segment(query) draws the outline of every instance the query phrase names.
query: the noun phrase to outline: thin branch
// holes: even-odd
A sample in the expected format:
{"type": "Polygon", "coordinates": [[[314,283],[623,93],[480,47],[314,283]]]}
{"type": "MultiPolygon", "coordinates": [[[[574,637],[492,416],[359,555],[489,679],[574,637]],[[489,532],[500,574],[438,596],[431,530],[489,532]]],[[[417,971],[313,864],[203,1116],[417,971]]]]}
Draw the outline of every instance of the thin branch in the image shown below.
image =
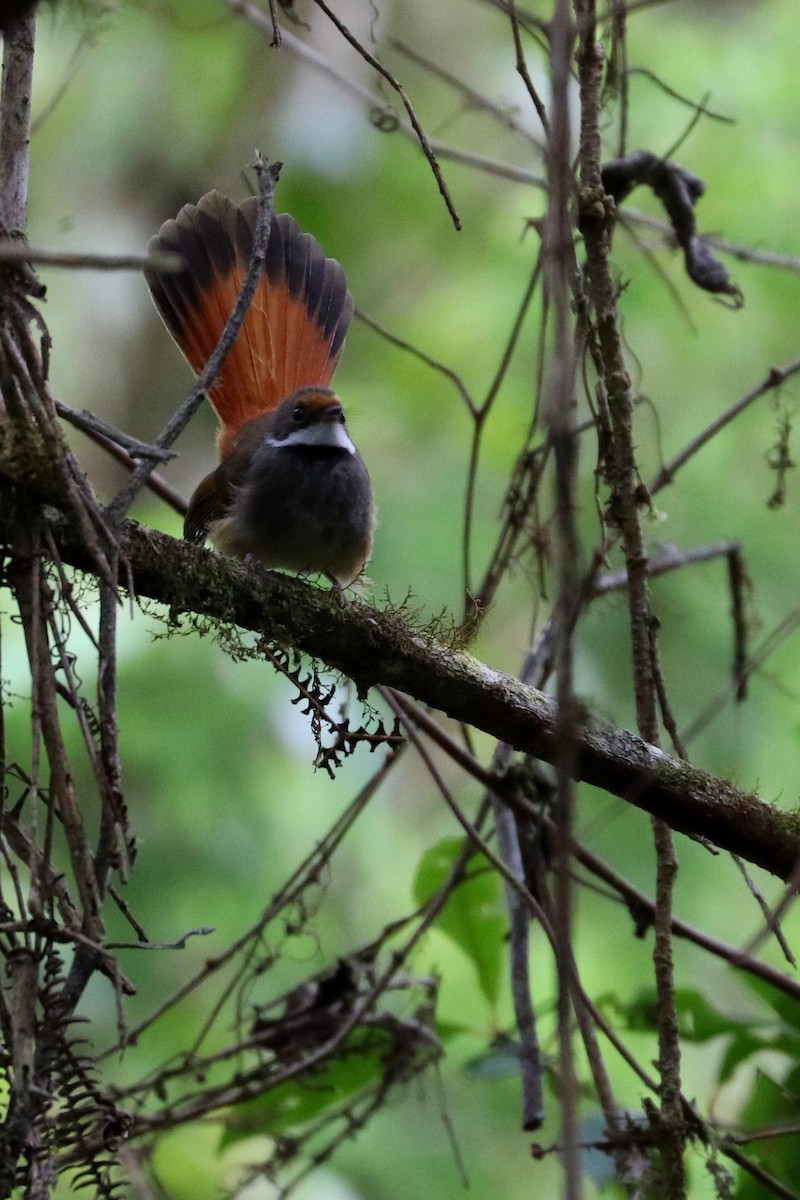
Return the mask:
{"type": "Polygon", "coordinates": [[[477,411],[477,407],[466,386],[458,373],[444,364],[428,355],[416,346],[392,333],[361,310],[356,308],[355,315],[361,322],[378,334],[392,345],[408,353],[441,374],[451,382],[458,392],[465,404],[470,414],[474,417],[477,411]]]}
{"type": "MultiPolygon", "coordinates": [[[[488,569],[476,598],[472,589],[472,533],[477,486],[478,467],[483,433],[491,410],[503,384],[519,341],[524,322],[541,278],[542,268],[542,254],[537,254],[528,283],[520,303],[510,332],[502,351],[499,363],[482,402],[473,413],[474,421],[466,483],[462,535],[462,575],[465,606],[463,624],[473,635],[477,630],[477,619],[491,602],[493,596],[489,578],[493,568],[488,569]]],[[[533,411],[530,428],[535,427],[541,386],[540,370],[542,361],[540,357],[535,376],[533,411]]],[[[501,531],[500,542],[506,542],[507,553],[503,561],[504,566],[513,548],[513,540],[510,544],[501,531]]],[[[496,584],[500,579],[500,570],[495,570],[493,577],[496,584]]]]}
{"type": "MultiPolygon", "coordinates": [[[[573,902],[569,847],[575,812],[575,782],[582,711],[574,691],[573,607],[579,580],[579,550],[576,520],[576,490],[579,440],[576,431],[575,383],[577,367],[571,311],[570,275],[574,259],[574,191],[569,104],[570,72],[576,44],[569,0],[558,0],[555,6],[549,41],[552,94],[547,154],[548,180],[547,210],[543,226],[542,255],[546,290],[553,324],[552,359],[545,385],[547,433],[555,468],[555,535],[558,590],[554,609],[558,752],[556,757],[554,898],[553,913],[556,934],[558,1062],[561,1085],[561,1139],[563,1147],[564,1193],[567,1200],[577,1200],[582,1194],[578,1114],[579,1096],[572,1022],[572,976],[577,975],[573,958],[573,902]]],[[[519,73],[527,75],[513,0],[509,0],[519,73]]]]}
{"type": "Polygon", "coordinates": [[[776,627],[762,640],[749,657],[744,665],[739,667],[735,676],[703,709],[683,730],[683,740],[687,743],[698,736],[725,707],[729,703],[737,699],[741,691],[742,684],[768,660],[775,652],[800,626],[800,608],[796,607],[783,617],[776,627]]]}
{"type": "MultiPolygon", "coordinates": [[[[781,992],[800,1002],[800,981],[753,957],[748,948],[742,949],[719,940],[673,914],[672,921],[672,931],[675,936],[682,937],[735,968],[762,979],[781,992]]],[[[623,877],[580,842],[573,838],[572,851],[576,861],[618,893],[630,912],[636,928],[637,935],[641,937],[647,924],[651,924],[656,905],[653,900],[623,877]]]]}
{"type": "Polygon", "coordinates": [[[93,49],[96,43],[95,32],[94,28],[87,28],[81,34],[71,53],[69,60],[65,68],[61,81],[56,87],[51,96],[37,113],[36,119],[32,121],[31,132],[34,137],[53,114],[66,94],[76,77],[81,60],[89,49],[93,49]]]}
{"type": "MultiPolygon", "coordinates": [[[[157,449],[169,449],[202,404],[237,338],[256,290],[264,264],[272,217],[274,193],[282,164],[271,164],[259,153],[254,164],[259,179],[259,204],[250,262],[240,291],[215,348],[186,399],[174,414],[156,442],[157,449]]],[[[153,460],[142,460],[107,510],[110,521],[117,522],[122,519],[152,472],[154,464],[153,460]]]]}
{"type": "Polygon", "coordinates": [[[398,95],[421,147],[434,175],[440,192],[456,229],[461,230],[461,222],[440,169],[434,152],[403,86],[394,76],[351,32],[348,28],[323,0],[313,1],[335,26],[340,33],[359,54],[389,85],[398,95]]]}
{"type": "Polygon", "coordinates": [[[537,147],[543,150],[544,142],[516,119],[510,106],[499,103],[480,93],[425,56],[399,39],[391,39],[390,45],[401,54],[455,90],[461,97],[468,108],[483,112],[488,112],[497,122],[510,131],[523,137],[537,147]]]}
{"type": "Polygon", "coordinates": [[[139,271],[156,261],[160,271],[179,271],[183,265],[182,259],[177,254],[161,253],[156,259],[140,254],[128,254],[124,255],[58,251],[32,247],[15,239],[0,238],[0,262],[19,263],[29,262],[68,269],[111,270],[132,270],[139,271]]]}
{"type": "MultiPolygon", "coordinates": [[[[721,557],[728,559],[741,550],[740,544],[735,542],[720,542],[684,550],[673,547],[669,548],[657,557],[648,559],[647,570],[650,579],[690,565],[708,562],[721,557]]],[[[609,572],[598,575],[593,584],[593,594],[598,596],[627,587],[628,577],[625,569],[609,572]]]]}
{"type": "Polygon", "coordinates": [[[144,442],[116,428],[95,415],[85,410],[79,412],[67,404],[56,400],[55,405],[58,415],[90,437],[96,438],[98,444],[106,446],[110,442],[126,451],[128,461],[134,458],[154,459],[159,462],[165,462],[175,457],[175,452],[160,448],[144,442]]]}
{"type": "Polygon", "coordinates": [[[430,145],[438,157],[450,160],[481,171],[492,176],[503,178],[542,190],[546,190],[547,184],[545,177],[530,170],[467,150],[455,147],[436,139],[431,139],[430,145]]]}
{"type": "MultiPolygon", "coordinates": [[[[386,759],[365,784],[344,812],[268,903],[256,921],[221,954],[206,962],[194,976],[187,980],[128,1034],[128,1040],[134,1041],[168,1011],[176,1006],[217,972],[250,947],[258,946],[266,926],[282,911],[297,900],[310,883],[318,879],[334,853],[394,766],[398,757],[396,753],[386,759]]],[[[98,1055],[98,1061],[122,1049],[124,1044],[118,1042],[98,1055]]],[[[236,975],[234,984],[239,981],[236,975]]]]}
{"type": "MultiPolygon", "coordinates": [[[[795,273],[800,272],[800,257],[763,250],[741,243],[731,241],[715,234],[704,234],[703,239],[708,246],[730,255],[738,260],[790,271],[795,273]]],[[[667,221],[627,206],[619,214],[620,221],[633,223],[641,228],[650,229],[659,233],[668,245],[675,245],[674,231],[667,221]]],[[[522,183],[530,182],[525,179],[517,179],[522,183]]]]}
{"type": "MultiPolygon", "coordinates": [[[[135,470],[138,458],[153,457],[160,461],[174,456],[172,452],[159,449],[132,437],[114,428],[87,411],[77,412],[64,402],[55,401],[57,413],[65,420],[83,433],[129,471],[135,470]],[[136,458],[131,455],[129,449],[137,450],[136,458]]],[[[157,472],[153,471],[148,478],[145,486],[179,514],[185,515],[188,505],[184,497],[157,472]]]]}
{"type": "MultiPolygon", "coordinates": [[[[707,99],[699,103],[683,95],[671,87],[653,71],[644,67],[639,66],[628,68],[625,73],[628,78],[632,76],[640,76],[650,81],[666,94],[681,104],[694,110],[697,115],[704,116],[721,123],[736,124],[735,118],[713,111],[707,107],[707,99]]],[[[632,6],[628,5],[626,10],[630,12],[632,6]]],[[[662,157],[668,157],[671,155],[667,154],[662,157]]]]}
{"type": "MultiPolygon", "coordinates": [[[[515,0],[507,0],[516,57],[516,69],[522,80],[541,123],[547,140],[548,152],[552,152],[553,142],[547,114],[544,104],[535,87],[529,73],[522,43],[520,21],[515,0]]],[[[550,28],[549,35],[551,54],[557,39],[558,14],[555,19],[550,28]]],[[[556,78],[553,74],[553,81],[555,86],[556,78]]]]}
{"type": "Polygon", "coordinates": [[[726,409],[685,446],[682,451],[660,469],[649,487],[649,491],[653,494],[672,481],[677,471],[721,430],[756,400],[771,391],[779,388],[790,378],[800,371],[800,359],[795,359],[784,367],[778,368],[771,368],[766,377],[762,382],[726,409]]]}
{"type": "MultiPolygon", "coordinates": [[[[609,261],[613,214],[602,166],[599,101],[603,61],[602,50],[596,41],[595,0],[579,0],[575,8],[582,23],[578,55],[582,118],[580,155],[581,175],[580,219],[587,257],[587,293],[594,311],[601,364],[602,389],[597,389],[609,432],[602,447],[602,467],[610,493],[609,520],[619,530],[625,555],[637,730],[652,744],[658,744],[658,664],[654,634],[655,624],[649,596],[647,565],[639,508],[639,477],[635,454],[632,391],[622,348],[616,305],[616,290],[609,261]]],[[[653,958],[657,995],[657,1025],[659,1050],[661,1159],[664,1171],[663,1187],[670,1200],[682,1200],[687,1194],[684,1152],[685,1133],[680,1074],[681,1053],[671,941],[672,897],[677,868],[672,832],[668,822],[655,815],[652,823],[657,859],[653,958]]]]}
{"type": "MultiPolygon", "coordinates": [[[[293,578],[240,563],[129,522],[122,527],[120,549],[138,596],[156,599],[173,609],[175,615],[195,613],[258,632],[282,645],[292,645],[346,673],[364,689],[384,682],[525,752],[553,763],[556,757],[556,707],[552,698],[476,661],[471,655],[453,652],[407,624],[395,613],[382,613],[355,599],[345,606],[335,605],[327,591],[293,578]]],[[[786,879],[800,856],[800,830],[794,816],[692,766],[681,763],[629,733],[587,716],[581,731],[578,777],[669,821],[674,829],[703,837],[786,879]]],[[[54,516],[49,524],[63,560],[85,572],[95,573],[96,567],[77,528],[69,518],[54,516]]],[[[0,477],[0,536],[8,536],[14,525],[13,513],[0,477]]],[[[0,469],[8,471],[10,464],[0,458],[0,469]]]]}
{"type": "MultiPolygon", "coordinates": [[[[461,222],[436,159],[436,147],[424,132],[402,84],[352,34],[323,0],[314,0],[343,36],[398,95],[407,114],[410,131],[419,144],[430,166],[449,213],[457,230],[461,229],[461,222]]],[[[287,30],[282,30],[282,45],[293,53],[311,63],[331,78],[369,104],[371,111],[379,113],[382,107],[380,100],[371,91],[331,65],[320,53],[287,30]]],[[[248,0],[223,0],[236,12],[266,32],[273,27],[264,13],[248,0]]],[[[393,118],[390,128],[403,127],[397,118],[393,118]]]]}
{"type": "MultiPolygon", "coordinates": [[[[549,23],[529,10],[520,8],[515,4],[514,6],[518,22],[529,32],[539,34],[546,38],[550,33],[549,23]]],[[[489,5],[509,15],[512,7],[510,0],[483,0],[489,5]]]]}

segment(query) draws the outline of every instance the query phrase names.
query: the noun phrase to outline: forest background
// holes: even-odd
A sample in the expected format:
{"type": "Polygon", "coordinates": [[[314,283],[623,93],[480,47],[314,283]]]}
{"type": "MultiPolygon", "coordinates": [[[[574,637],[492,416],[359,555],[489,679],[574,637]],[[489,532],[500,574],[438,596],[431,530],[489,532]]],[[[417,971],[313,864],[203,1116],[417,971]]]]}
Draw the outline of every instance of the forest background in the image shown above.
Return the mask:
{"type": "MultiPolygon", "coordinates": [[[[454,380],[372,328],[371,321],[449,369],[478,397],[490,386],[528,283],[544,203],[541,128],[515,64],[515,47],[503,5],[468,0],[336,4],[336,13],[402,80],[432,142],[463,228],[457,232],[421,150],[385,113],[398,98],[310,2],[282,15],[287,35],[279,50],[234,0],[42,6],[38,15],[28,236],[33,245],[67,252],[140,253],[161,222],[214,186],[239,200],[252,189],[253,147],[284,163],[275,209],[292,212],[345,267],[358,311],[335,382],[373,479],[381,517],[369,574],[375,603],[400,606],[445,630],[463,616],[465,491],[473,422],[454,380]],[[318,53],[339,79],[303,59],[292,39],[318,53]]],[[[638,398],[634,432],[642,478],[649,479],[720,412],[798,355],[798,294],[796,12],[790,0],[720,3],[643,4],[627,21],[628,146],[673,157],[708,185],[696,211],[700,229],[754,254],[724,255],[746,302],[737,310],[691,285],[676,250],[645,219],[615,232],[613,257],[628,364],[638,398]],[[727,119],[698,114],[681,96],[727,119]]],[[[119,708],[125,796],[140,851],[124,898],[154,943],[171,943],[201,926],[214,929],[174,950],[120,952],[138,994],[125,1002],[131,1028],[247,926],[376,768],[363,745],[331,777],[314,766],[316,745],[292,685],[262,661],[236,662],[212,637],[170,636],[159,616],[140,612],[120,623],[119,708]]],[[[747,620],[751,650],[770,645],[740,704],[730,699],[734,635],[724,557],[668,573],[654,583],[664,677],[694,763],[772,801],[796,805],[800,688],[797,672],[797,483],[789,469],[798,386],[789,378],[725,427],[657,498],[645,531],[649,552],[740,542],[748,575],[747,620]]],[[[299,1198],[460,1196],[465,1174],[473,1197],[557,1195],[562,1174],[555,1156],[534,1164],[519,1118],[519,1081],[493,1040],[514,1030],[507,984],[480,977],[480,965],[446,929],[431,928],[412,959],[414,976],[440,978],[437,1013],[448,1053],[438,1069],[410,1082],[297,1191],[299,1198]]],[[[370,939],[415,903],[414,883],[426,851],[461,832],[420,760],[408,755],[350,831],[297,924],[276,936],[268,991],[276,995],[370,939]]],[[[67,271],[42,265],[55,396],[152,442],[191,382],[135,271],[67,271]]],[[[684,1043],[683,1091],[722,1123],[766,1120],[793,1063],[775,1034],[775,1012],[725,964],[680,939],[675,948],[677,979],[713,1008],[716,1019],[684,1043]],[[732,1036],[745,1029],[758,1050],[721,1078],[732,1036]]],[[[536,301],[483,433],[470,541],[471,583],[480,578],[496,538],[509,478],[531,417],[541,332],[536,301]]],[[[575,952],[585,990],[636,1025],[633,1003],[651,985],[651,947],[607,898],[587,888],[577,891],[575,952]]],[[[548,514],[543,509],[526,552],[521,549],[470,650],[485,663],[514,675],[549,611],[555,581],[533,552],[548,549],[548,514]]],[[[594,714],[635,729],[625,597],[613,591],[589,607],[576,631],[576,691],[594,714]]],[[[264,1150],[257,1137],[234,1137],[220,1150],[220,1124],[211,1121],[163,1135],[148,1166],[168,1196],[204,1199],[232,1189],[264,1150]]],[[[680,837],[676,912],[729,944],[745,946],[764,918],[735,865],[680,837]]],[[[599,791],[580,788],[575,833],[641,890],[652,895],[654,867],[645,814],[599,791]]],[[[207,1016],[208,1000],[200,991],[163,1017],[113,1071],[142,1077],[207,1016]]],[[[213,415],[201,411],[161,473],[185,496],[214,462],[213,415]]],[[[22,642],[9,631],[3,658],[8,743],[25,753],[27,674],[22,642]]],[[[116,1014],[106,981],[97,980],[82,1003],[96,1046],[115,1042],[116,1014]]],[[[78,433],[70,436],[95,490],[108,500],[126,475],[78,433]]],[[[545,1047],[552,1054],[555,975],[542,943],[534,988],[545,1047]]],[[[597,521],[591,448],[581,464],[579,526],[585,554],[596,543],[597,521]]],[[[178,537],[180,517],[146,493],[132,512],[136,520],[178,537]]],[[[706,1148],[690,1151],[691,1196],[716,1195],[706,1148]]],[[[480,800],[481,786],[445,762],[439,767],[468,807],[480,800]]],[[[546,98],[547,61],[533,36],[525,42],[531,73],[546,98]]],[[[611,1071],[628,1107],[638,1109],[640,1088],[618,1064],[611,1071]]],[[[644,1063],[654,1058],[651,1027],[625,1034],[644,1063]]],[[[537,1143],[560,1136],[555,1087],[537,1143]]],[[[606,109],[609,159],[616,153],[618,98],[606,109]]],[[[630,205],[663,220],[656,198],[639,188],[630,205]]],[[[502,947],[502,894],[485,917],[502,947]]],[[[781,896],[781,883],[756,873],[769,904],[781,896]]],[[[585,1160],[587,1195],[598,1188],[603,1169],[585,1160]]],[[[272,1196],[272,1185],[255,1180],[246,1196],[272,1196]]],[[[783,924],[789,945],[797,944],[796,913],[783,924]]],[[[780,948],[768,943],[763,958],[784,967],[780,948]]],[[[781,1150],[770,1166],[790,1185],[781,1150]]],[[[487,759],[492,743],[479,734],[476,752],[487,759]]]]}

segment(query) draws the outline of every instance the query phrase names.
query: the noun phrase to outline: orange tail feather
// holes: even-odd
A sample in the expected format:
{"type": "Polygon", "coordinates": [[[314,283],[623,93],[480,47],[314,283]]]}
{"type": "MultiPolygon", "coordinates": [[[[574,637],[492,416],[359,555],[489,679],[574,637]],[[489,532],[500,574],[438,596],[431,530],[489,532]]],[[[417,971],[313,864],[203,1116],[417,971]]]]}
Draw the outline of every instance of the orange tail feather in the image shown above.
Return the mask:
{"type": "MultiPolygon", "coordinates": [[[[300,386],[328,387],[354,310],[343,269],[336,260],[326,258],[320,244],[287,213],[273,216],[264,270],[241,331],[208,396],[220,420],[218,444],[221,455],[239,428],[246,422],[276,408],[286,396],[300,386]]],[[[184,206],[175,220],[167,220],[149,244],[148,251],[181,253],[185,266],[179,273],[164,272],[154,265],[145,271],[155,304],[169,332],[197,375],[214,350],[241,287],[250,259],[259,202],[251,197],[238,206],[221,193],[212,190],[195,205],[184,206]]]]}

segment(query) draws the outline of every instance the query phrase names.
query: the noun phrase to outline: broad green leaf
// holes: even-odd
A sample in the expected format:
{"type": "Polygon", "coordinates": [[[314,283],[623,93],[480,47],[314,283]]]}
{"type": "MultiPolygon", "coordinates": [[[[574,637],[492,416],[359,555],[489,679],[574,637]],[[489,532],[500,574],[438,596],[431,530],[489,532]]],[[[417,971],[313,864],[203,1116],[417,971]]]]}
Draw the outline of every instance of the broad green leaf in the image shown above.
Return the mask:
{"type": "MultiPolygon", "coordinates": [[[[504,947],[507,922],[501,907],[501,887],[499,879],[480,854],[474,854],[467,863],[467,878],[455,888],[435,922],[435,926],[450,937],[467,955],[474,965],[482,992],[493,1008],[497,1001],[505,954],[504,947]]],[[[438,843],[423,855],[416,873],[413,890],[415,901],[421,905],[429,900],[445,882],[465,844],[462,838],[448,838],[438,843]]]]}

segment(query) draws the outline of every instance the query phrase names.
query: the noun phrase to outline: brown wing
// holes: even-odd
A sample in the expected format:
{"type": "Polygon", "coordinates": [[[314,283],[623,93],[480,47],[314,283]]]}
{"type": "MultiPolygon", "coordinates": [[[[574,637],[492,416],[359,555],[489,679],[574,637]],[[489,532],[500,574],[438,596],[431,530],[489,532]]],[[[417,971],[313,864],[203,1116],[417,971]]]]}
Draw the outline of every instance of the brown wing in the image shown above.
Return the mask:
{"type": "Polygon", "coordinates": [[[192,495],[184,522],[184,539],[195,544],[202,544],[206,539],[211,524],[225,515],[232,498],[232,490],[216,470],[204,477],[192,495]]]}
{"type": "MultiPolygon", "coordinates": [[[[328,386],[337,362],[354,309],[342,266],[335,260],[326,258],[320,244],[287,213],[273,217],[264,270],[241,331],[214,384],[209,398],[222,424],[218,439],[220,454],[226,451],[235,432],[246,422],[272,410],[298,386],[328,386]]],[[[244,280],[251,253],[258,208],[256,197],[237,205],[221,193],[212,190],[195,205],[187,205],[152,238],[147,250],[177,252],[183,256],[185,269],[174,274],[150,266],[145,273],[153,298],[166,326],[196,374],[200,372],[214,350],[244,280]]]]}

